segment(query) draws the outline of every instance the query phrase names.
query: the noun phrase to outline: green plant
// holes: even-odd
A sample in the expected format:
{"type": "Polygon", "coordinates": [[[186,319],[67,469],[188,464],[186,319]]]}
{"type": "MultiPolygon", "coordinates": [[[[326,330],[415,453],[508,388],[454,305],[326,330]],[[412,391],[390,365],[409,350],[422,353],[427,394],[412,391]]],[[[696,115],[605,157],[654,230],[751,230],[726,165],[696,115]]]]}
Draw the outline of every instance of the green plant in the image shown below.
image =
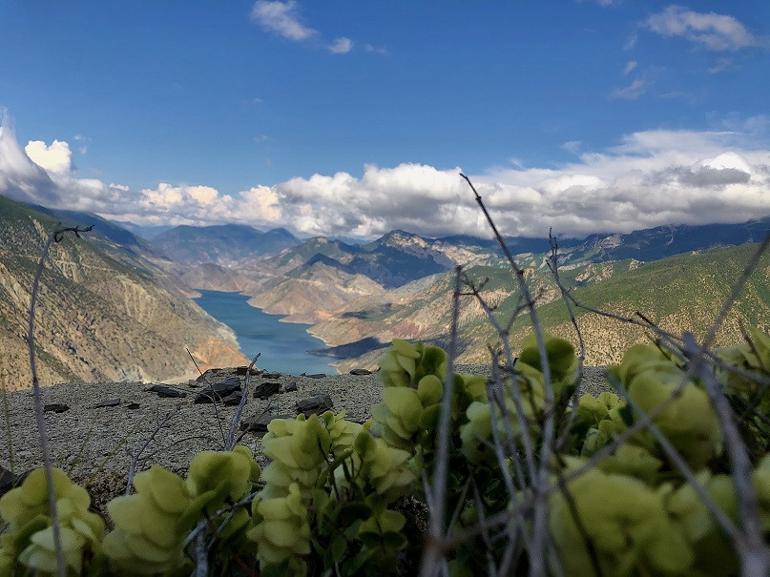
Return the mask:
{"type": "MultiPolygon", "coordinates": [[[[188,574],[203,558],[214,575],[258,572],[264,576],[409,574],[417,570],[425,528],[414,515],[430,515],[431,497],[427,493],[436,463],[437,412],[444,394],[446,355],[439,347],[396,341],[382,358],[383,402],[373,410],[373,419],[363,424],[346,421],[344,413],[272,420],[262,446],[271,462],[262,473],[249,449],[240,446],[231,451],[203,451],[193,458],[186,479],[155,465],[134,477],[135,494],[116,498],[107,506],[114,529],[104,537],[104,521],[88,510],[90,497],[61,471],[53,469],[64,559],[68,574],[157,575],[188,574]]],[[[741,498],[723,451],[720,422],[700,377],[694,377],[687,358],[659,346],[643,345],[630,348],[620,365],[612,368],[610,380],[618,391],[580,396],[565,404],[557,403],[560,445],[548,466],[547,515],[551,554],[546,566],[559,562],[567,575],[728,577],[740,574],[741,558],[730,533],[741,521],[741,498]],[[654,434],[644,421],[649,418],[659,435],[654,434]]],[[[446,556],[451,575],[477,575],[506,563],[510,574],[528,575],[528,510],[541,490],[524,453],[538,447],[546,413],[545,380],[533,341],[528,342],[514,367],[497,367],[504,375],[492,381],[480,376],[452,375],[454,392],[450,404],[446,531],[459,537],[446,556]],[[489,518],[509,518],[494,534],[489,518]]],[[[0,575],[53,574],[56,562],[44,471],[40,468],[0,500],[0,514],[6,524],[0,540],[0,575]]],[[[713,371],[735,409],[754,403],[740,431],[753,439],[751,487],[756,494],[761,531],[770,536],[770,454],[762,449],[764,390],[752,381],[752,374],[766,374],[769,337],[754,330],[745,345],[718,353],[722,364],[713,371]]],[[[548,337],[545,341],[555,397],[572,396],[578,365],[574,350],[566,341],[548,337]]]]}

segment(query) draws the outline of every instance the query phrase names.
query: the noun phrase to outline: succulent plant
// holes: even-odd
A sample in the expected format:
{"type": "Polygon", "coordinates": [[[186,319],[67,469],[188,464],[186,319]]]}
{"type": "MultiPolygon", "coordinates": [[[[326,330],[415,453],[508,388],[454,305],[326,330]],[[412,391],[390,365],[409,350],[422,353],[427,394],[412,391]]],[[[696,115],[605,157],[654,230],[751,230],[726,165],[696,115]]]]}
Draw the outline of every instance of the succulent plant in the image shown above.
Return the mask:
{"type": "Polygon", "coordinates": [[[295,419],[274,419],[268,426],[268,432],[263,439],[263,453],[272,459],[262,476],[267,485],[262,492],[263,498],[285,497],[291,485],[296,482],[303,495],[307,495],[317,482],[327,464],[332,442],[330,434],[323,420],[317,415],[312,415],[308,418],[301,414],[295,419]]]}
{"type": "MultiPolygon", "coordinates": [[[[133,483],[137,493],[112,499],[107,509],[116,529],[104,538],[104,550],[114,570],[120,574],[133,575],[148,575],[163,574],[181,569],[188,563],[182,551],[185,539],[204,513],[210,518],[215,518],[220,508],[227,502],[233,503],[246,496],[259,475],[259,469],[249,449],[237,446],[233,451],[205,451],[197,454],[192,460],[187,481],[158,465],[136,475],[133,483]]],[[[230,537],[233,531],[244,526],[243,513],[239,511],[230,521],[222,537],[230,537]]]]}
{"type": "MultiPolygon", "coordinates": [[[[0,539],[0,575],[7,575],[11,573],[16,562],[43,574],[55,573],[57,564],[49,506],[48,486],[44,469],[39,468],[32,471],[20,486],[6,493],[0,500],[0,514],[8,526],[0,539]]],[[[72,482],[64,472],[54,467],[52,473],[64,560],[70,573],[80,574],[86,561],[98,561],[100,545],[104,530],[104,524],[101,518],[88,510],[91,500],[86,490],[72,482]]]]}
{"type": "MultiPolygon", "coordinates": [[[[613,368],[613,373],[617,376],[636,406],[646,414],[656,412],[653,421],[694,470],[699,470],[720,453],[722,448],[719,422],[707,394],[699,384],[687,378],[687,374],[656,347],[651,345],[638,345],[629,349],[619,367],[613,368]]],[[[635,436],[635,443],[651,448],[655,447],[649,432],[635,436]]]]}
{"type": "Polygon", "coordinates": [[[287,489],[287,494],[282,497],[264,498],[256,497],[252,504],[252,514],[254,521],[254,527],[248,531],[248,538],[258,543],[257,556],[263,571],[270,567],[282,567],[285,575],[305,576],[307,569],[302,557],[310,553],[310,527],[308,523],[308,515],[298,483],[291,483],[287,489]]]}
{"type": "MultiPolygon", "coordinates": [[[[563,339],[545,335],[544,341],[547,359],[551,374],[552,383],[556,396],[565,388],[573,388],[578,376],[579,360],[571,343],[563,339]]],[[[519,356],[518,364],[524,364],[542,373],[543,365],[535,336],[531,335],[522,342],[522,350],[519,356]]]]}
{"type": "MultiPolygon", "coordinates": [[[[662,495],[644,483],[630,476],[605,473],[595,468],[567,484],[575,511],[594,550],[603,575],[615,577],[638,575],[687,575],[694,558],[693,551],[680,526],[667,515],[662,495]]],[[[590,550],[567,498],[560,492],[553,495],[550,504],[550,529],[567,575],[595,575],[590,550]]],[[[572,460],[572,466],[579,464],[581,460],[572,460]]]]}

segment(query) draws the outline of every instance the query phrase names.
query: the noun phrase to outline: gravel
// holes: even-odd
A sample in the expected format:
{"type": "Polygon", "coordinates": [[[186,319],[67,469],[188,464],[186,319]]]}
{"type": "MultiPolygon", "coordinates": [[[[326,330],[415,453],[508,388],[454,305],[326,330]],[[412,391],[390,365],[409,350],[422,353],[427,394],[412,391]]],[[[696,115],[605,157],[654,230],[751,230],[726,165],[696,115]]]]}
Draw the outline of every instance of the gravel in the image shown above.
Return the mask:
{"type": "MultiPolygon", "coordinates": [[[[135,453],[148,444],[140,456],[139,469],[158,463],[177,472],[184,473],[193,454],[206,449],[221,449],[237,407],[227,407],[220,404],[194,404],[195,397],[202,389],[201,383],[192,382],[186,385],[165,385],[189,394],[179,398],[165,398],[148,390],[148,385],[139,383],[65,384],[42,389],[45,404],[67,404],[70,410],[60,413],[44,413],[54,463],[94,493],[97,504],[125,490],[126,473],[135,453]]],[[[283,375],[276,378],[250,377],[249,396],[243,415],[244,419],[265,414],[295,415],[297,401],[325,394],[331,396],[335,411],[345,410],[349,420],[364,422],[370,415],[371,408],[382,399],[377,374],[360,376],[336,375],[319,378],[283,375]],[[280,382],[282,391],[266,399],[253,398],[254,386],[268,380],[280,382]],[[292,383],[296,383],[296,390],[285,391],[292,383]]],[[[38,434],[35,425],[32,394],[28,390],[8,394],[13,455],[13,470],[21,473],[41,464],[38,434]]],[[[594,395],[605,389],[606,368],[588,366],[581,389],[594,395]]],[[[245,432],[240,442],[260,454],[262,433],[245,432]]],[[[11,460],[7,442],[0,442],[0,464],[9,467],[11,460]]],[[[485,374],[487,368],[479,366],[459,366],[458,372],[485,374]]]]}

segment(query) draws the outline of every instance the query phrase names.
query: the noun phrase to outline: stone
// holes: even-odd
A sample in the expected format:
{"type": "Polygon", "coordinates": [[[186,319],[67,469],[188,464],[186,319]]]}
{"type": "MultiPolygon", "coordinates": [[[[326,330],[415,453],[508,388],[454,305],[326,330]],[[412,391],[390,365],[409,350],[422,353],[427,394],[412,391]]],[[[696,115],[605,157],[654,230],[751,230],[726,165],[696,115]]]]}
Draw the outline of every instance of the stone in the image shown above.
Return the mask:
{"type": "Polygon", "coordinates": [[[281,378],[282,375],[279,373],[263,373],[261,378],[268,380],[273,380],[281,378]]]}
{"type": "Polygon", "coordinates": [[[140,404],[135,402],[134,402],[127,404],[127,409],[131,410],[135,410],[140,408],[140,404]]]}
{"type": "Polygon", "coordinates": [[[222,399],[222,403],[227,406],[236,406],[240,404],[243,395],[240,391],[236,391],[227,396],[222,399]]]}
{"type": "Polygon", "coordinates": [[[366,369],[360,368],[356,368],[358,369],[352,369],[349,374],[356,376],[364,376],[373,374],[372,371],[366,369]]]}
{"type": "Polygon", "coordinates": [[[251,376],[257,376],[262,374],[262,370],[253,367],[249,370],[248,366],[240,366],[235,368],[235,374],[241,376],[245,376],[248,371],[251,376]]]}
{"type": "Polygon", "coordinates": [[[182,398],[186,397],[187,393],[166,385],[154,385],[150,387],[145,391],[157,393],[159,397],[164,398],[182,398]]]}
{"type": "Polygon", "coordinates": [[[96,404],[90,408],[108,408],[118,406],[121,404],[121,399],[117,398],[115,399],[109,399],[96,404]]]}
{"type": "Polygon", "coordinates": [[[0,495],[7,493],[10,490],[15,487],[19,478],[10,471],[1,466],[0,467],[0,495]]]}
{"type": "Polygon", "coordinates": [[[298,386],[296,381],[291,381],[284,386],[283,391],[284,392],[291,392],[296,391],[298,390],[298,386]]]}
{"type": "Polygon", "coordinates": [[[207,370],[199,376],[196,380],[198,382],[205,383],[226,371],[226,369],[222,368],[213,368],[207,370]]]}
{"type": "Polygon", "coordinates": [[[44,412],[49,412],[62,413],[70,409],[68,405],[60,403],[53,403],[49,404],[44,404],[44,412]]]}
{"type": "Polygon", "coordinates": [[[277,419],[292,419],[293,417],[289,415],[260,414],[242,420],[240,424],[240,428],[242,431],[265,432],[267,431],[267,427],[272,420],[277,419]]]}
{"type": "Polygon", "coordinates": [[[265,399],[279,392],[280,388],[280,383],[275,381],[266,381],[257,385],[254,390],[254,397],[262,399],[265,399]]]}
{"type": "Polygon", "coordinates": [[[296,406],[297,413],[302,413],[307,417],[313,414],[321,414],[333,408],[333,402],[331,398],[328,394],[322,394],[298,401],[296,406]]]}
{"type": "Polygon", "coordinates": [[[312,379],[318,379],[325,378],[327,375],[323,373],[319,373],[315,374],[303,374],[304,377],[312,379]]]}
{"type": "Polygon", "coordinates": [[[237,377],[230,377],[212,384],[196,396],[194,403],[198,404],[203,403],[211,403],[215,401],[219,401],[241,389],[241,380],[237,377]]]}

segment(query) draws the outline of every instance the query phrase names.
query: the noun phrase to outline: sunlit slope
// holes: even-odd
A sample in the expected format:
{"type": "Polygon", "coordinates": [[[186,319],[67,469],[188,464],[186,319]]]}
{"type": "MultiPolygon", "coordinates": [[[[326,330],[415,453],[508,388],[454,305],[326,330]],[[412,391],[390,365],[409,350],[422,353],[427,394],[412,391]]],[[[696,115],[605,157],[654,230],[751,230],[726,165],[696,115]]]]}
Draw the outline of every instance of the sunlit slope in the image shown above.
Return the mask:
{"type": "MultiPolygon", "coordinates": [[[[703,336],[758,245],[745,245],[677,256],[650,263],[627,261],[583,265],[562,271],[562,282],[573,290],[574,297],[589,306],[628,316],[639,311],[665,330],[679,334],[688,330],[703,336]]],[[[422,286],[407,285],[385,306],[354,312],[316,325],[312,331],[332,344],[341,344],[347,335],[353,340],[375,333],[383,342],[395,337],[413,339],[444,339],[449,332],[453,277],[448,273],[421,280],[422,286]]],[[[717,336],[717,344],[724,345],[740,341],[740,322],[770,329],[770,256],[764,255],[717,336]]],[[[578,309],[576,313],[586,344],[586,361],[591,364],[606,364],[618,361],[622,352],[630,345],[648,338],[644,330],[578,309]]],[[[566,308],[548,271],[541,267],[527,269],[526,275],[538,302],[537,310],[546,331],[577,342],[566,308]]],[[[460,320],[460,360],[466,362],[487,361],[487,344],[494,341],[494,333],[477,301],[471,296],[463,296],[460,320]]],[[[481,287],[485,299],[496,308],[495,315],[500,319],[507,319],[520,301],[510,271],[491,267],[475,267],[468,270],[468,275],[481,287]]],[[[515,348],[530,331],[526,313],[514,323],[510,336],[515,348]]],[[[341,368],[375,362],[376,352],[340,364],[341,368]]]]}
{"type": "MultiPolygon", "coordinates": [[[[212,319],[174,287],[172,281],[146,259],[95,231],[79,241],[70,235],[52,247],[49,261],[43,273],[38,308],[36,338],[42,382],[119,380],[132,379],[172,379],[191,373],[191,362],[185,351],[187,346],[206,363],[217,364],[240,362],[242,358],[229,331],[212,319]]],[[[31,285],[42,245],[57,222],[48,215],[0,196],[0,351],[0,383],[11,388],[26,386],[30,381],[25,337],[31,285]]]]}

